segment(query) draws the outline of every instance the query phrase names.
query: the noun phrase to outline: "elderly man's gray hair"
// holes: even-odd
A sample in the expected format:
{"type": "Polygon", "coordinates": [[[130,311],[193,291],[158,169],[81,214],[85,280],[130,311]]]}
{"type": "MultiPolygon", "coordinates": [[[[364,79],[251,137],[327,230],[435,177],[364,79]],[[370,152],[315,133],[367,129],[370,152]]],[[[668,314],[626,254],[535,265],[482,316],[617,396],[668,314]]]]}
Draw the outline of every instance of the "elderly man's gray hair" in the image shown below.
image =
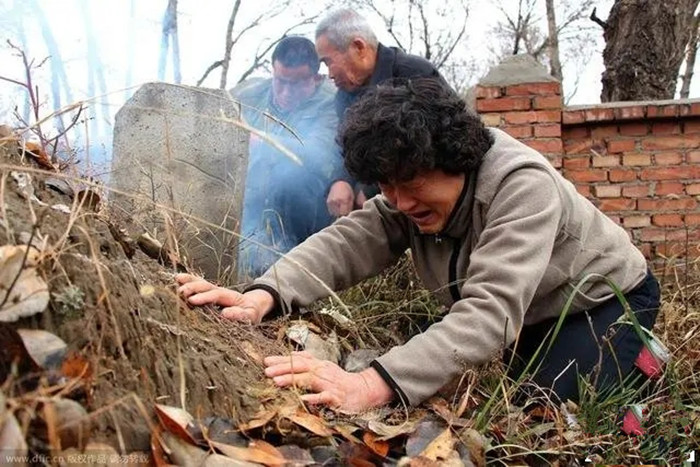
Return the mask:
{"type": "Polygon", "coordinates": [[[377,48],[378,42],[375,34],[366,19],[352,9],[339,9],[330,13],[318,23],[315,34],[317,40],[321,35],[325,35],[328,41],[336,48],[342,52],[347,50],[353,39],[358,37],[364,39],[372,48],[377,48]]]}

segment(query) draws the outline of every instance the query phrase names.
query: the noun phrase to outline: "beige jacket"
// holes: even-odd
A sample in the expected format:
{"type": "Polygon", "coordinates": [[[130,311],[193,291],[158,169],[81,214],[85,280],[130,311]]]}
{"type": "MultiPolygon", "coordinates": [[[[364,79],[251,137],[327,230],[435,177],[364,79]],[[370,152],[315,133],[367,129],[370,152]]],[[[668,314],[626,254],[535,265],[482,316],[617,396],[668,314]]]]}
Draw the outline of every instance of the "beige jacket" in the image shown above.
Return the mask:
{"type": "MultiPolygon", "coordinates": [[[[511,345],[522,327],[560,314],[575,285],[589,273],[603,274],[627,293],[645,278],[647,266],[644,257],[630,241],[628,234],[577,192],[574,186],[560,175],[542,155],[499,130],[492,129],[495,143],[486,155],[478,173],[467,177],[465,188],[445,229],[438,235],[422,235],[406,216],[390,206],[384,197],[378,196],[367,202],[362,210],[354,212],[313,236],[289,253],[255,282],[255,286],[277,290],[283,310],[306,305],[328,295],[326,288],[306,273],[311,272],[333,290],[341,290],[379,273],[410,247],[419,274],[425,286],[450,308],[443,320],[377,359],[374,365],[399,395],[413,405],[425,400],[469,366],[486,363],[505,345],[511,345]]],[[[570,313],[589,309],[612,297],[612,291],[604,280],[596,280],[585,284],[574,300],[570,313]]]]}

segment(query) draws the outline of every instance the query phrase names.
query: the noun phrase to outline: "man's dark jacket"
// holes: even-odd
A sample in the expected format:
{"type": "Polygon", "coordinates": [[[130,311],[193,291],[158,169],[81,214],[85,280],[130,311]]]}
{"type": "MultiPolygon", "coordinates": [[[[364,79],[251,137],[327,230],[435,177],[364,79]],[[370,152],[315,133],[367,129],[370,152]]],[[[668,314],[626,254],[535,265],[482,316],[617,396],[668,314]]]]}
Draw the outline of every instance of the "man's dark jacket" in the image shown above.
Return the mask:
{"type": "Polygon", "coordinates": [[[350,92],[339,89],[336,94],[335,99],[336,110],[341,123],[343,120],[345,110],[357,99],[370,89],[385,81],[394,78],[404,78],[435,77],[444,80],[436,68],[427,60],[421,57],[407,54],[401,50],[395,47],[387,47],[379,43],[377,53],[377,60],[374,71],[368,84],[354,91],[350,92]]]}

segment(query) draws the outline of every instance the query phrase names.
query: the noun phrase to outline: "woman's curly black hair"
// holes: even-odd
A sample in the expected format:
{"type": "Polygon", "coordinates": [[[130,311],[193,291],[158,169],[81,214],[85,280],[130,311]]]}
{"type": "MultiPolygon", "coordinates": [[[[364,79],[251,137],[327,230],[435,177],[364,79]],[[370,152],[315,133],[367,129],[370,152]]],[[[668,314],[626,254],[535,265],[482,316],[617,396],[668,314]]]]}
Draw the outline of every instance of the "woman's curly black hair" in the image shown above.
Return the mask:
{"type": "Polygon", "coordinates": [[[360,182],[367,184],[408,181],[424,170],[441,169],[446,173],[457,174],[477,170],[485,154],[493,144],[493,138],[480,119],[466,108],[466,104],[452,89],[439,79],[431,78],[393,80],[368,91],[346,111],[345,118],[340,130],[338,140],[343,149],[345,165],[350,175],[360,182]]]}

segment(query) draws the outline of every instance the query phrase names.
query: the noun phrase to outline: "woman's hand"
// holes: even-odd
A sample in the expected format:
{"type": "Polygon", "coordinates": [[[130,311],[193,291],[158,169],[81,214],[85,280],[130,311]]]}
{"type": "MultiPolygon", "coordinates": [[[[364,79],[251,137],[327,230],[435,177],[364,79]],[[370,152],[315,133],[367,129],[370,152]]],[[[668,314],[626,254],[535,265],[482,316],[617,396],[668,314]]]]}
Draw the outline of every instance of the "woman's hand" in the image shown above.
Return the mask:
{"type": "Polygon", "coordinates": [[[188,274],[178,274],[175,279],[180,285],[178,291],[191,305],[200,305],[213,304],[223,307],[221,315],[225,318],[236,321],[241,321],[255,324],[260,323],[262,319],[274,306],[274,299],[269,292],[259,289],[253,290],[242,294],[233,290],[217,286],[199,277],[188,274]]]}
{"type": "Polygon", "coordinates": [[[348,373],[332,362],[317,359],[307,352],[294,352],[290,355],[284,356],[271,356],[264,359],[266,377],[271,377],[276,385],[282,387],[295,386],[311,392],[301,396],[302,400],[312,404],[323,404],[350,413],[356,413],[388,403],[393,399],[393,392],[376,370],[370,368],[359,373],[348,373]]]}

